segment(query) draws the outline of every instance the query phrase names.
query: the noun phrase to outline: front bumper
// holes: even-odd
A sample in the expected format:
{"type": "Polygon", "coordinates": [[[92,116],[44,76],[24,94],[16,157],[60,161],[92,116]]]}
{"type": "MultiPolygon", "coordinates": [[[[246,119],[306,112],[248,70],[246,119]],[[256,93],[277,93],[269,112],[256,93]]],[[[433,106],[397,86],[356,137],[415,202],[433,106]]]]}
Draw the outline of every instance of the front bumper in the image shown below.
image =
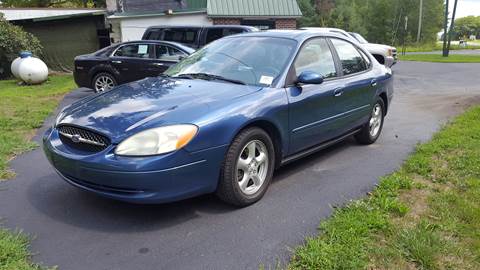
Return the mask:
{"type": "Polygon", "coordinates": [[[227,146],[220,146],[192,153],[182,150],[160,156],[134,158],[117,156],[113,153],[115,146],[111,146],[100,152],[89,155],[81,154],[61,143],[56,130],[50,128],[43,138],[43,149],[48,159],[60,176],[72,185],[108,198],[135,203],[161,203],[175,201],[215,191],[219,176],[220,169],[227,146]]]}

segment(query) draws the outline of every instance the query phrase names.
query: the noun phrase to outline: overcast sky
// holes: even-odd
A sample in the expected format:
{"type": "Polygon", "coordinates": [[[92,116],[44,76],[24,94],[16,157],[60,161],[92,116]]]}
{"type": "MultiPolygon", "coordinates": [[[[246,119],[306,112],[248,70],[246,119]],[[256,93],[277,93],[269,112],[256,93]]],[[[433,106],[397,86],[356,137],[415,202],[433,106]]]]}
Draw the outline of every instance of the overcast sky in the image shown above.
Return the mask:
{"type": "MultiPolygon", "coordinates": [[[[456,18],[459,18],[469,16],[469,15],[480,16],[480,0],[458,0],[456,16],[456,18]]],[[[450,14],[453,12],[454,0],[449,0],[449,4],[450,8],[449,7],[450,14]]]]}

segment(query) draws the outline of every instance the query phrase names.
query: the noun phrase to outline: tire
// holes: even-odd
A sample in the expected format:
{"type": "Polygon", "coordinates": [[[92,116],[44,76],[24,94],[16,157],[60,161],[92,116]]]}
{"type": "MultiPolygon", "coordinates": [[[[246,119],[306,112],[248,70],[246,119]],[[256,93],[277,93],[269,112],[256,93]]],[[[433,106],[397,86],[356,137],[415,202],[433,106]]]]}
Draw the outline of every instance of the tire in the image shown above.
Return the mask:
{"type": "Polygon", "coordinates": [[[105,72],[102,72],[95,75],[92,81],[92,89],[97,93],[98,93],[111,90],[111,89],[117,85],[116,78],[115,80],[114,76],[109,73],[105,72]]]}
{"type": "Polygon", "coordinates": [[[263,130],[259,128],[253,127],[244,130],[237,135],[228,149],[224,162],[221,169],[219,183],[217,188],[216,195],[223,201],[233,205],[242,207],[250,205],[261,199],[265,193],[269,185],[272,178],[275,165],[275,153],[272,141],[268,134],[263,130]],[[255,149],[253,156],[252,149],[255,149]]]}
{"type": "Polygon", "coordinates": [[[380,135],[383,128],[384,119],[385,115],[385,105],[382,99],[379,97],[372,108],[372,111],[369,120],[361,129],[355,136],[358,143],[366,145],[372,144],[377,140],[380,135]]]}

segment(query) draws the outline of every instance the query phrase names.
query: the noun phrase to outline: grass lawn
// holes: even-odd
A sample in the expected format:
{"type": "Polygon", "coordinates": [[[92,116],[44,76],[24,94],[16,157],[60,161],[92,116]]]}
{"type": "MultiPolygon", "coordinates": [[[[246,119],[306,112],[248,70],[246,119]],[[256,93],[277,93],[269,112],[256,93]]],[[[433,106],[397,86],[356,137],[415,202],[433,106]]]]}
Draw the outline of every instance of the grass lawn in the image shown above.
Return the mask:
{"type": "Polygon", "coordinates": [[[451,54],[447,57],[444,57],[440,54],[415,54],[413,55],[399,55],[399,60],[406,61],[413,61],[430,62],[453,63],[480,63],[480,54],[478,55],[469,55],[451,54]]]}
{"type": "MultiPolygon", "coordinates": [[[[443,42],[438,42],[434,44],[426,44],[414,46],[406,46],[406,52],[422,52],[439,51],[443,50],[443,42]]],[[[457,44],[451,44],[450,49],[451,50],[461,50],[476,49],[480,49],[480,43],[477,41],[468,41],[466,47],[461,47],[457,44]]],[[[398,51],[401,52],[402,48],[400,45],[396,47],[398,51]]]]}
{"type": "MultiPolygon", "coordinates": [[[[63,75],[61,76],[51,76],[47,82],[41,85],[35,86],[17,86],[15,81],[11,80],[0,81],[0,180],[11,177],[15,174],[8,167],[8,161],[16,155],[22,152],[35,148],[37,145],[30,141],[37,128],[41,127],[44,120],[57,106],[64,94],[75,88],[75,84],[71,75],[63,75]]],[[[30,254],[28,248],[29,244],[28,237],[19,232],[13,232],[0,227],[0,270],[23,270],[42,269],[37,265],[29,262],[30,254]]]]}
{"type": "Polygon", "coordinates": [[[75,84],[71,75],[64,75],[60,76],[50,76],[49,80],[45,83],[37,86],[18,86],[14,80],[6,80],[0,81],[0,180],[12,177],[14,173],[8,167],[8,161],[16,155],[23,152],[35,148],[36,144],[30,141],[35,132],[42,124],[45,119],[57,106],[59,101],[64,94],[75,88],[75,84]]]}
{"type": "Polygon", "coordinates": [[[342,208],[335,210],[333,216],[320,225],[321,234],[317,237],[308,239],[304,245],[296,249],[289,268],[294,269],[480,269],[480,106],[471,109],[454,120],[433,137],[430,142],[418,146],[416,152],[408,158],[399,170],[383,178],[376,189],[365,199],[353,202],[342,208]]]}

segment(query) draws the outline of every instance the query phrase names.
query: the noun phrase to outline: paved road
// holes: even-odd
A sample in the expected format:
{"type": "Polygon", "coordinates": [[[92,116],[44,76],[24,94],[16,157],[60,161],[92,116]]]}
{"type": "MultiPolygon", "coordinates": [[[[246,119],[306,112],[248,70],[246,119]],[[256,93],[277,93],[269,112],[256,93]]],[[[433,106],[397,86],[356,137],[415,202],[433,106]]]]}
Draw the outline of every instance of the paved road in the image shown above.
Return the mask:
{"type": "MultiPolygon", "coordinates": [[[[332,206],[344,204],[350,200],[362,197],[374,187],[380,177],[396,169],[412,150],[418,142],[427,140],[447,119],[463,110],[469,104],[480,101],[480,80],[478,64],[443,64],[408,62],[402,62],[394,67],[396,74],[396,96],[380,139],[376,144],[369,146],[359,146],[352,140],[341,143],[322,152],[289,165],[276,172],[273,183],[263,200],[253,206],[241,209],[235,209],[220,202],[211,195],[176,203],[156,206],[131,205],[100,198],[78,190],[63,182],[49,166],[40,149],[24,154],[13,161],[12,165],[18,174],[16,179],[0,184],[0,216],[5,218],[4,226],[21,228],[26,232],[37,236],[32,242],[32,250],[37,253],[33,259],[51,266],[56,264],[62,269],[257,269],[260,264],[269,265],[287,261],[292,247],[302,243],[305,236],[316,234],[318,222],[332,213],[332,206]]],[[[89,93],[79,90],[72,93],[65,102],[70,102],[89,93]]]]}

